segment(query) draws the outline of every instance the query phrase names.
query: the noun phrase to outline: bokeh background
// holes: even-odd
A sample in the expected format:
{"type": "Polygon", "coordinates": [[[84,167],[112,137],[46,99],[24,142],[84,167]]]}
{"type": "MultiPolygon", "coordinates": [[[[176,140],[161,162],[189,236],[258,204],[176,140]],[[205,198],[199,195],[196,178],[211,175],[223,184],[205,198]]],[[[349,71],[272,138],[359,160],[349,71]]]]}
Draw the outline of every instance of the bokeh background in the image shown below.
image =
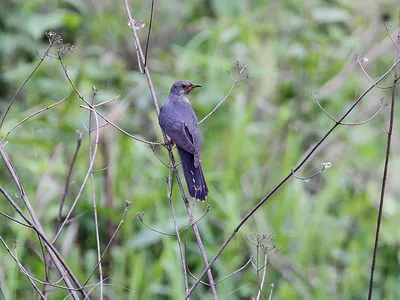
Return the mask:
{"type": "MultiPolygon", "coordinates": [[[[203,141],[203,166],[210,191],[208,202],[212,209],[198,225],[209,257],[213,256],[244,215],[287,174],[333,124],[312,99],[310,92],[319,91],[320,102],[329,113],[338,119],[370,84],[353,57],[353,53],[363,53],[368,60],[363,64],[372,78],[377,78],[393,64],[395,49],[383,24],[388,21],[390,33],[394,33],[400,6],[397,0],[327,1],[195,0],[181,1],[155,1],[154,19],[148,54],[148,64],[160,105],[168,95],[170,86],[177,79],[189,79],[204,86],[192,93],[191,102],[199,118],[204,117],[227,93],[233,83],[226,70],[235,76],[235,61],[246,64],[250,78],[238,84],[224,105],[201,126],[203,141]]],[[[241,229],[212,268],[217,280],[241,267],[257,250],[247,239],[265,233],[275,236],[270,245],[279,247],[279,251],[270,254],[264,293],[268,299],[270,284],[274,285],[272,299],[365,299],[367,294],[385,149],[389,109],[385,108],[376,118],[362,126],[339,127],[297,175],[307,176],[320,170],[322,162],[331,162],[333,167],[307,182],[291,178],[241,229]]],[[[128,132],[156,142],[162,138],[145,78],[139,71],[132,37],[122,1],[84,1],[2,0],[0,12],[0,106],[2,114],[15,92],[37,63],[48,42],[43,32],[52,30],[77,47],[75,53],[69,53],[64,60],[77,87],[87,99],[91,98],[93,85],[99,89],[98,102],[120,95],[119,99],[100,108],[104,114],[128,132]]],[[[104,273],[108,278],[104,293],[111,299],[182,299],[184,290],[180,259],[176,239],[151,232],[134,216],[143,210],[145,222],[162,231],[174,232],[165,181],[168,171],[148,147],[127,137],[109,126],[101,130],[95,177],[102,250],[120,220],[127,200],[132,202],[124,223],[105,258],[104,273]]],[[[72,177],[64,213],[75,198],[88,167],[88,138],[84,124],[88,124],[88,112],[79,107],[81,101],[74,94],[69,100],[24,124],[8,137],[6,149],[11,158],[47,234],[53,237],[61,197],[77,139],[77,129],[85,134],[72,177]]],[[[399,136],[395,128],[377,265],[373,299],[400,299],[400,217],[398,171],[400,167],[399,136]]],[[[82,282],[96,265],[96,246],[91,190],[88,184],[74,212],[75,218],[64,231],[57,244],[69,264],[82,282]]],[[[1,131],[1,136],[24,117],[66,96],[71,89],[56,59],[47,59],[18,96],[1,131]]],[[[0,234],[10,246],[15,243],[15,251],[25,267],[38,277],[44,278],[43,264],[37,255],[38,243],[31,231],[0,217],[0,234]]],[[[28,281],[4,249],[0,246],[0,283],[9,299],[33,299],[37,297],[28,281]]],[[[249,299],[257,294],[257,278],[254,268],[250,266],[219,284],[217,290],[221,299],[249,299]]],[[[379,109],[381,97],[390,98],[390,90],[376,89],[367,96],[346,121],[364,121],[379,109]]],[[[133,17],[146,23],[138,33],[144,48],[148,29],[151,1],[130,1],[133,17]]],[[[187,236],[187,259],[191,271],[198,275],[204,268],[193,234],[190,230],[187,236]]],[[[2,161],[0,165],[0,184],[22,205],[14,185],[2,161]]],[[[173,199],[180,228],[187,226],[187,214],[175,186],[173,199]]],[[[199,286],[192,299],[211,299],[209,289],[199,286]]],[[[3,197],[0,201],[0,211],[16,216],[3,197]]],[[[193,203],[196,217],[203,215],[207,208],[205,204],[193,203]]],[[[50,299],[62,299],[67,293],[54,289],[48,295],[50,299]]],[[[157,149],[158,156],[167,161],[166,149],[157,149]]],[[[97,272],[89,284],[98,283],[97,272]]],[[[383,85],[392,83],[393,75],[383,85]]]]}

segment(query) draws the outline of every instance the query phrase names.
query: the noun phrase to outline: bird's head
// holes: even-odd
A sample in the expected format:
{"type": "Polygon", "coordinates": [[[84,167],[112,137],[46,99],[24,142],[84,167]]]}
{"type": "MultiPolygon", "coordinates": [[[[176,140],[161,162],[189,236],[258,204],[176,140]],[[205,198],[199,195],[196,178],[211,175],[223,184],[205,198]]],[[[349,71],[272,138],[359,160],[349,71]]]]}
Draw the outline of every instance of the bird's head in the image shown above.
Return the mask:
{"type": "Polygon", "coordinates": [[[170,94],[173,95],[179,96],[183,96],[187,97],[187,96],[192,90],[193,89],[197,87],[201,87],[201,85],[192,83],[191,81],[187,80],[178,80],[180,81],[176,81],[171,88],[170,94]]]}

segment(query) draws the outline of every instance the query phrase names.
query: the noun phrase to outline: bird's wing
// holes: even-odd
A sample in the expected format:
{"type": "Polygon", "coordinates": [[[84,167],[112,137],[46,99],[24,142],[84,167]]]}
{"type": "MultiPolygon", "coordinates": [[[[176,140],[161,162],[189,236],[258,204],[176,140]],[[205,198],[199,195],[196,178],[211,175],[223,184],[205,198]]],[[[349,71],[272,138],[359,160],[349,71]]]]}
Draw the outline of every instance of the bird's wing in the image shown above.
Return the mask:
{"type": "Polygon", "coordinates": [[[188,120],[187,119],[187,124],[185,121],[185,125],[184,127],[186,136],[188,136],[196,152],[192,152],[194,155],[194,163],[196,168],[198,167],[200,163],[201,151],[202,146],[201,145],[201,137],[197,119],[193,113],[193,117],[188,120]]]}
{"type": "Polygon", "coordinates": [[[176,119],[173,115],[169,114],[161,109],[159,117],[159,121],[160,125],[167,135],[171,138],[173,142],[186,151],[195,154],[197,151],[195,146],[193,143],[193,136],[188,128],[186,123],[184,121],[176,119]]]}

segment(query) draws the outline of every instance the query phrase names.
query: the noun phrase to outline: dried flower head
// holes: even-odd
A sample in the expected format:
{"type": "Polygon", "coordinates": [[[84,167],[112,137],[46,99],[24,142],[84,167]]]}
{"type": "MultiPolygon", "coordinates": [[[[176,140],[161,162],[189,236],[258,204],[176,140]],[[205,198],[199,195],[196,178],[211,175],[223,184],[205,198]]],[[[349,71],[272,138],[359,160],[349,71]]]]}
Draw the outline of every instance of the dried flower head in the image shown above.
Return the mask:
{"type": "MultiPolygon", "coordinates": [[[[132,19],[132,20],[134,27],[135,30],[138,30],[144,27],[145,26],[145,22],[144,21],[136,20],[132,19]]],[[[131,23],[130,21],[129,23],[129,19],[127,23],[130,28],[132,28],[131,23]]]]}
{"type": "Polygon", "coordinates": [[[49,32],[45,32],[45,34],[48,39],[50,45],[61,45],[63,42],[63,38],[62,40],[61,36],[54,32],[50,31],[49,32]]]}

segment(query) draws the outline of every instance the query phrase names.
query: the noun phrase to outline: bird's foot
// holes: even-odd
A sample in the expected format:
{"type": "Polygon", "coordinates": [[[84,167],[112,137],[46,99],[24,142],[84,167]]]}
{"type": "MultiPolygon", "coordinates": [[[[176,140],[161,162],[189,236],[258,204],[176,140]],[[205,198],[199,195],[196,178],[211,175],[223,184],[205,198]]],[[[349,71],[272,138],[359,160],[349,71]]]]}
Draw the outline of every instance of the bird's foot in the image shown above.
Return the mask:
{"type": "Polygon", "coordinates": [[[167,141],[163,142],[162,145],[164,145],[165,147],[169,147],[168,146],[172,148],[175,144],[172,140],[173,139],[167,139],[167,141]]]}

